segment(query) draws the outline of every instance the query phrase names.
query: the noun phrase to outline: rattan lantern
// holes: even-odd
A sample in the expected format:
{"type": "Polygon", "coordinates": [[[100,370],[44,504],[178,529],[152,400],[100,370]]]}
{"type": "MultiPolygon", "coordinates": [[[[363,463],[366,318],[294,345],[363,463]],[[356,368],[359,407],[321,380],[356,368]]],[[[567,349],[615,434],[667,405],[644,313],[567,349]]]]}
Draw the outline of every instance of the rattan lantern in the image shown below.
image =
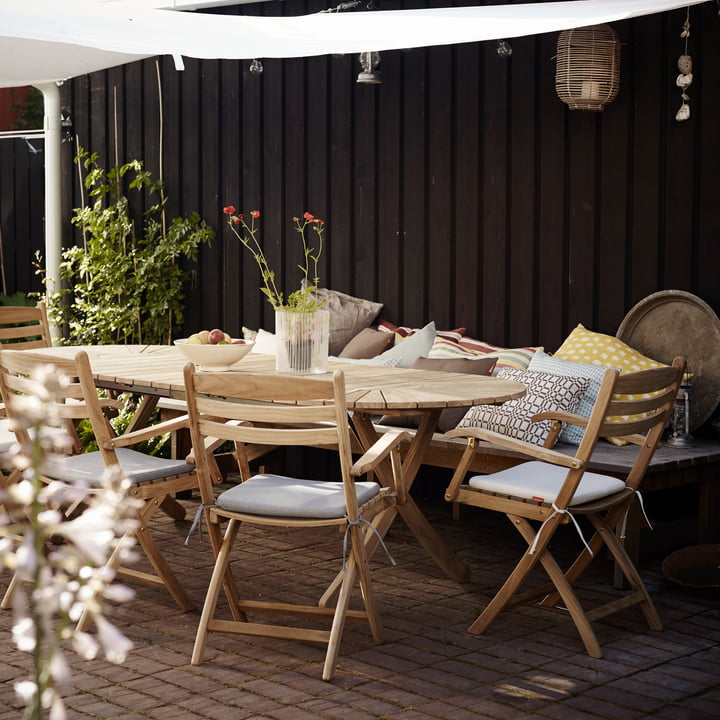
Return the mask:
{"type": "Polygon", "coordinates": [[[620,74],[620,44],[618,35],[613,28],[606,24],[563,30],[559,36],[557,46],[556,91],[560,99],[572,109],[602,111],[606,105],[614,100],[619,90],[620,74]]]}

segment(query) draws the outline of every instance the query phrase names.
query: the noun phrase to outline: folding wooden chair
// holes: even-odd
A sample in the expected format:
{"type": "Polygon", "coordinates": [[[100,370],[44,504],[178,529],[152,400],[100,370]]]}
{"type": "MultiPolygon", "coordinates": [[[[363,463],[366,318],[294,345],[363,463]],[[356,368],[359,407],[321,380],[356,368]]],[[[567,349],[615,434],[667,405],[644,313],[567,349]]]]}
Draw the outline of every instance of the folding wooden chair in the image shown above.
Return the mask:
{"type": "MultiPolygon", "coordinates": [[[[327,646],[322,679],[332,680],[346,617],[368,621],[375,642],[382,642],[382,628],[368,570],[366,544],[374,538],[378,524],[403,491],[399,445],[408,436],[403,430],[386,434],[353,465],[343,372],[337,370],[330,379],[318,376],[278,376],[231,372],[197,372],[191,363],[184,368],[192,440],[198,469],[203,506],[216,559],[196,637],[191,663],[202,663],[209,632],[221,632],[318,642],[327,646]],[[339,528],[338,555],[344,545],[342,581],[335,606],[299,604],[291,600],[279,602],[242,599],[230,568],[231,550],[242,522],[266,527],[315,528],[339,528]],[[244,445],[309,446],[335,448],[339,454],[341,476],[338,482],[293,478],[272,474],[257,474],[214,498],[212,483],[214,470],[202,448],[209,437],[235,442],[240,458],[244,445]],[[329,630],[250,621],[249,616],[272,614],[332,621],[329,630]],[[395,487],[381,488],[377,482],[354,480],[389,458],[395,487]],[[234,618],[230,621],[215,618],[218,595],[223,585],[234,618]],[[351,590],[359,582],[364,610],[349,610],[351,590]],[[223,538],[219,522],[228,521],[223,538]]],[[[255,567],[250,571],[256,576],[259,569],[255,567]]]]}
{"type": "Polygon", "coordinates": [[[589,622],[638,603],[651,629],[662,630],[660,618],[637,570],[628,556],[616,532],[626,519],[629,506],[635,499],[645,472],[662,435],[685,368],[685,361],[678,357],[671,366],[622,375],[612,368],[605,372],[596,403],[589,418],[563,413],[541,413],[532,420],[550,420],[552,428],[544,448],[478,428],[455,429],[446,434],[450,437],[468,437],[468,445],[446,491],[445,500],[505,513],[528,544],[528,548],[502,587],[468,630],[472,633],[481,634],[507,605],[544,595],[541,605],[554,606],[561,599],[572,617],[590,657],[601,658],[601,649],[589,622]],[[603,545],[607,546],[627,580],[632,593],[589,612],[584,611],[572,588],[603,545]],[[597,442],[600,437],[622,438],[639,446],[636,460],[625,482],[614,477],[588,471],[587,466],[597,442]],[[550,544],[559,525],[573,521],[580,532],[574,516],[585,516],[596,531],[571,567],[564,573],[550,551],[550,544]],[[477,438],[523,453],[533,460],[496,473],[471,477],[465,482],[468,467],[475,452],[477,438]],[[585,427],[583,438],[574,457],[551,450],[564,421],[585,427]],[[517,591],[539,561],[553,583],[520,595],[517,591]]]}
{"type": "MultiPolygon", "coordinates": [[[[194,465],[181,460],[171,460],[147,455],[129,448],[143,440],[187,426],[187,417],[180,418],[122,435],[117,437],[102,409],[113,400],[102,400],[97,394],[87,354],[79,350],[72,358],[55,357],[52,364],[57,371],[70,379],[59,409],[62,417],[71,420],[89,418],[99,447],[99,451],[50,458],[43,469],[47,478],[71,483],[81,478],[91,486],[99,480],[106,468],[119,464],[133,485],[128,495],[144,501],[139,514],[140,524],[134,534],[155,572],[147,572],[132,568],[116,568],[120,576],[152,586],[165,588],[183,611],[194,609],[195,605],[167,562],[151,533],[149,524],[153,515],[174,493],[199,487],[194,465]]],[[[9,418],[20,413],[17,401],[33,389],[27,378],[41,366],[48,366],[48,355],[26,350],[4,350],[0,351],[0,391],[5,399],[9,418]]],[[[20,427],[14,431],[21,443],[30,443],[28,431],[20,427]]],[[[77,625],[81,630],[89,623],[87,612],[77,625]]]]}
{"type": "MultiPolygon", "coordinates": [[[[51,347],[52,341],[46,308],[44,302],[39,302],[35,307],[29,306],[0,306],[0,346],[7,347],[14,350],[21,350],[51,347]]],[[[16,439],[7,420],[4,404],[0,408],[0,466],[7,466],[3,458],[15,443],[16,439]]],[[[76,451],[80,452],[80,442],[70,422],[65,429],[72,437],[76,451]]]]}

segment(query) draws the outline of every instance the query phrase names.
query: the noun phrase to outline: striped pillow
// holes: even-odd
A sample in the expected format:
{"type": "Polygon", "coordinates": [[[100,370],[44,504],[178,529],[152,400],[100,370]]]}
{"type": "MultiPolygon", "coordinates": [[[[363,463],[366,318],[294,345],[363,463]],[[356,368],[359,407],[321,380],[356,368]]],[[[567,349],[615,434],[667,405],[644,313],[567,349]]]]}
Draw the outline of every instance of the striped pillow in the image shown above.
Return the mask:
{"type": "MultiPolygon", "coordinates": [[[[421,328],[413,328],[402,326],[397,326],[385,320],[378,320],[377,329],[382,332],[393,333],[401,339],[408,337],[418,332],[421,328]]],[[[458,328],[453,330],[444,330],[436,331],[438,336],[458,343],[466,331],[466,328],[458,328]]]]}
{"type": "Polygon", "coordinates": [[[485,352],[466,348],[459,344],[437,336],[427,357],[432,358],[469,358],[473,359],[488,358],[498,358],[493,375],[497,375],[500,369],[505,368],[523,370],[527,369],[534,355],[535,351],[543,348],[522,348],[504,349],[500,348],[492,352],[485,352]]]}

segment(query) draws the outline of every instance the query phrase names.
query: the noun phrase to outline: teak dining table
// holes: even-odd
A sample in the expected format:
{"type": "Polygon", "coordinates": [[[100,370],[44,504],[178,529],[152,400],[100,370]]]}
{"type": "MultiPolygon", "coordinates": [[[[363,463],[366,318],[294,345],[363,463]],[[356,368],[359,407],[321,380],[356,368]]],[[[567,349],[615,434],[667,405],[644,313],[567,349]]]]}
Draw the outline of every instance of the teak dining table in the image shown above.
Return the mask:
{"type": "MultiPolygon", "coordinates": [[[[353,413],[353,425],[362,447],[369,448],[378,437],[371,416],[390,414],[412,414],[422,416],[403,460],[403,476],[408,492],[422,463],[424,451],[436,429],[441,411],[445,408],[500,403],[520,397],[525,393],[525,386],[517,382],[487,376],[386,367],[330,360],[328,370],[344,370],[348,407],[353,413]]],[[[54,356],[69,356],[83,349],[88,355],[97,387],[144,395],[144,399],[133,421],[134,427],[143,425],[161,397],[184,399],[183,368],[187,361],[176,346],[99,345],[95,346],[62,346],[28,351],[47,357],[49,364],[54,356]]],[[[461,582],[469,578],[469,569],[448,547],[406,491],[406,501],[397,507],[397,511],[418,540],[438,565],[450,577],[461,582]]],[[[274,356],[251,353],[230,368],[240,373],[244,371],[276,374],[274,356]]],[[[386,472],[381,469],[377,476],[381,483],[390,482],[386,472]]],[[[388,519],[387,528],[391,524],[394,516],[388,519]]]]}

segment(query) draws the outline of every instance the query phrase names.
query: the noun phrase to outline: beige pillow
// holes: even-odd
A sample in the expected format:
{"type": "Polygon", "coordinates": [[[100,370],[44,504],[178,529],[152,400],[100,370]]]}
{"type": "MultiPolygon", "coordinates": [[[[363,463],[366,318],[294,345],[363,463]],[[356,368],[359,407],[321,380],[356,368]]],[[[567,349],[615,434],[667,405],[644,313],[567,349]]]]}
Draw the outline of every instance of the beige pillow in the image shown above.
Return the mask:
{"type": "MultiPolygon", "coordinates": [[[[490,358],[468,359],[464,358],[442,359],[436,359],[420,357],[413,364],[412,368],[417,369],[470,374],[491,376],[498,358],[490,358]]],[[[470,407],[444,408],[439,418],[437,430],[443,433],[455,428],[468,411],[470,407]]],[[[422,415],[387,415],[380,418],[379,424],[418,428],[422,415]]]]}
{"type": "Polygon", "coordinates": [[[394,338],[391,334],[379,331],[372,328],[365,328],[348,342],[339,354],[339,357],[346,358],[367,359],[377,356],[392,345],[394,338]]]}

